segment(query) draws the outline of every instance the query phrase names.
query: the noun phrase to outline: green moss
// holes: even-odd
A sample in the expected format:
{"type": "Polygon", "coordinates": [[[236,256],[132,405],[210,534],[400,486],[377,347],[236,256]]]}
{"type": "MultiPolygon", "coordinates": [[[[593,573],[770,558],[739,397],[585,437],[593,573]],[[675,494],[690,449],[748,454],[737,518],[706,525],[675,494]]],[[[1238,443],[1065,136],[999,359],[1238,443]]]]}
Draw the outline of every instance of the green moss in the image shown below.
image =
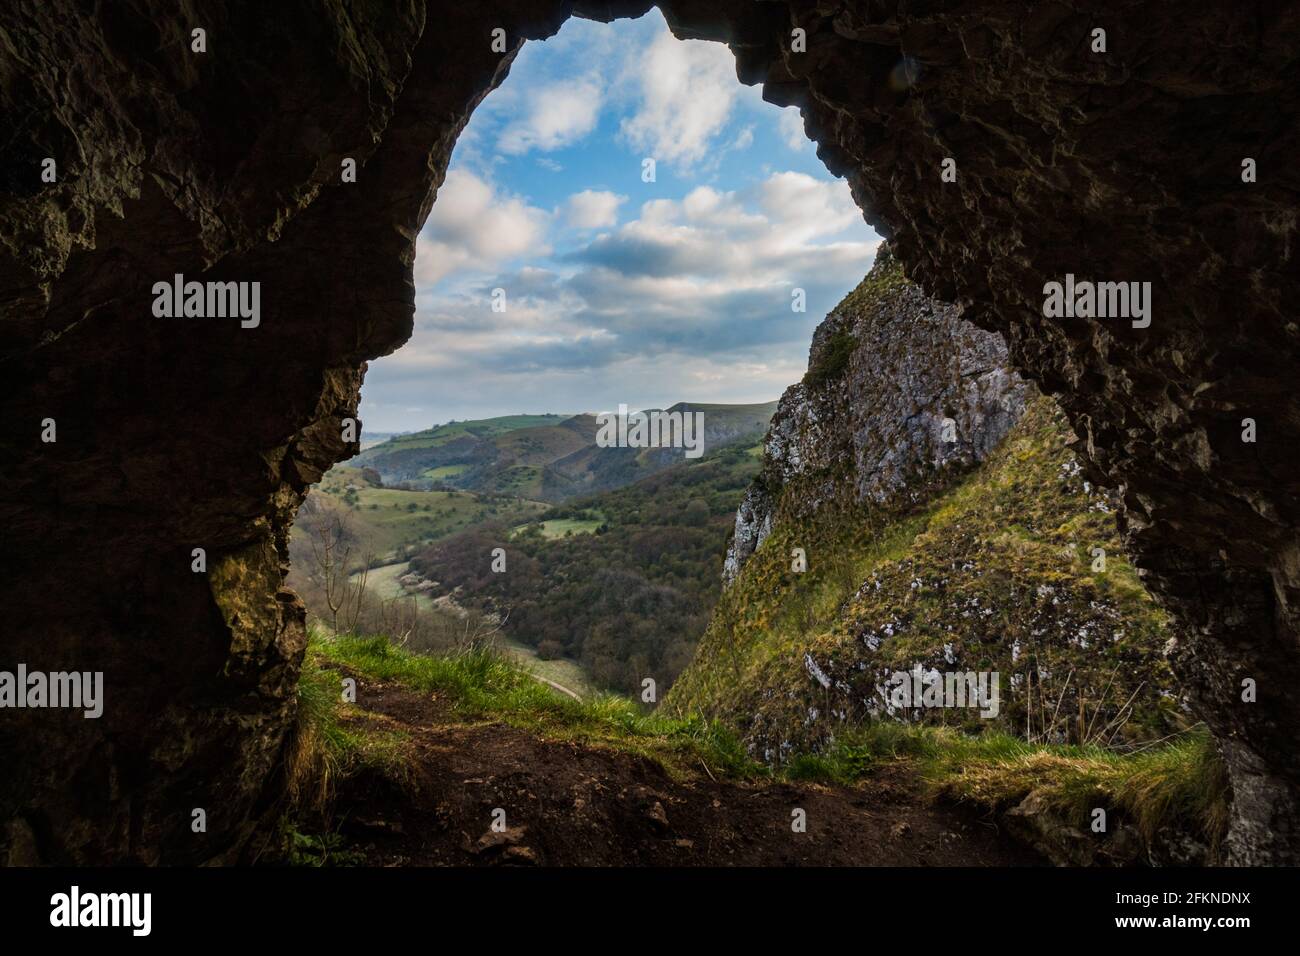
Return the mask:
{"type": "Polygon", "coordinates": [[[841,330],[832,334],[821,349],[814,364],[810,365],[803,379],[804,384],[811,388],[819,388],[831,381],[837,380],[842,376],[859,344],[857,338],[847,331],[841,330]]]}

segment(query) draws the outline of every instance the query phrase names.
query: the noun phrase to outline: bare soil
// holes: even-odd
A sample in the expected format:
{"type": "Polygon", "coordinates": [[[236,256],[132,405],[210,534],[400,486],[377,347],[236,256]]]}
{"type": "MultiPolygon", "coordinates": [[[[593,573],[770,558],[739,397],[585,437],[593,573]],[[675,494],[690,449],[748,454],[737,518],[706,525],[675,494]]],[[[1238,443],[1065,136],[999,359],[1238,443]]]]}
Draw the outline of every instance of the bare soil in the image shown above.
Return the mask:
{"type": "Polygon", "coordinates": [[[349,718],[354,727],[404,732],[412,741],[411,781],[403,788],[372,771],[343,782],[335,808],[350,849],[371,866],[484,865],[602,866],[997,866],[1042,864],[1041,858],[1017,844],[989,822],[927,800],[903,764],[884,767],[856,787],[838,787],[807,783],[746,784],[714,779],[703,765],[690,779],[675,779],[651,759],[590,745],[546,740],[505,723],[467,723],[455,716],[448,701],[353,673],[366,709],[349,718]],[[806,832],[792,832],[792,811],[806,812],[806,832]],[[496,808],[506,811],[504,833],[491,828],[496,808]]]}

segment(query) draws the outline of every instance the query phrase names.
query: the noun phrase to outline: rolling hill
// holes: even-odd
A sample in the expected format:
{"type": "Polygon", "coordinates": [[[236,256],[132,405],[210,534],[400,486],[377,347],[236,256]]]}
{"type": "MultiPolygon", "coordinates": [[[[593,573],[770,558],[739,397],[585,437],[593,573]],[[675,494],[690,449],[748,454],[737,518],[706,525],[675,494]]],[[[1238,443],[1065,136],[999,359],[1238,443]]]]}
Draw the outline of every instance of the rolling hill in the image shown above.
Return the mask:
{"type": "MultiPolygon", "coordinates": [[[[595,414],[567,415],[522,415],[453,423],[398,437],[365,450],[347,463],[351,468],[373,468],[387,485],[402,485],[414,489],[457,489],[556,502],[628,485],[682,461],[683,449],[602,447],[596,443],[599,426],[595,414]]],[[[775,402],[747,405],[677,403],[665,411],[704,414],[704,449],[711,450],[765,430],[777,406],[775,402]]]]}

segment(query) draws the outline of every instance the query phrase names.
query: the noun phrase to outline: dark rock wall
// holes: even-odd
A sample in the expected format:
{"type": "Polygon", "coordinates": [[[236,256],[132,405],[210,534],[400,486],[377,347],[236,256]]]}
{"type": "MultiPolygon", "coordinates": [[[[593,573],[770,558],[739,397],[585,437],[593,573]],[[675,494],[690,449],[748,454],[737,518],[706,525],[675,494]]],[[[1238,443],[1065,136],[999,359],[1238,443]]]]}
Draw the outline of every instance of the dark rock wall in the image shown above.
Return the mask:
{"type": "Polygon", "coordinates": [[[941,298],[967,303],[967,318],[1006,335],[1015,365],[1059,399],[1081,437],[1097,481],[1123,490],[1127,541],[1149,587],[1172,609],[1183,628],[1172,663],[1223,746],[1234,785],[1236,812],[1226,851],[1234,861],[1296,859],[1300,849],[1300,755],[1293,743],[1300,720],[1300,581],[1295,534],[1300,511],[1296,469],[1300,414],[1292,397],[1300,332],[1292,311],[1300,279],[1295,260],[1297,111],[1300,99],[1300,10],[1290,4],[1042,3],[889,4],[800,6],[795,19],[809,25],[809,56],[781,58],[792,85],[775,84],[783,69],[769,65],[767,93],[779,102],[809,103],[806,125],[831,168],[847,173],[860,204],[893,241],[912,278],[941,298]],[[1154,306],[1150,329],[1115,320],[1044,319],[1042,285],[1067,273],[1099,279],[1151,281],[1154,306]],[[910,57],[912,82],[902,95],[889,92],[900,53],[910,57]],[[937,171],[944,156],[958,161],[958,183],[942,184],[937,171]],[[1093,27],[1107,29],[1108,54],[1093,54],[1088,44],[1093,27]],[[1254,445],[1240,441],[1246,416],[1262,431],[1254,445]],[[1242,183],[1244,157],[1258,162],[1258,183],[1242,183]],[[1258,701],[1243,703],[1241,681],[1257,681],[1258,701]]]}
{"type": "MultiPolygon", "coordinates": [[[[552,34],[574,7],[567,3],[306,2],[22,0],[0,6],[0,343],[4,444],[0,451],[4,665],[105,671],[108,701],[98,722],[50,710],[0,714],[0,856],[15,861],[187,861],[236,859],[256,819],[274,809],[277,756],[287,728],[304,637],[302,607],[282,585],[287,525],[308,483],[347,452],[339,421],[355,412],[363,362],[396,349],[411,332],[413,239],[440,185],[454,140],[476,103],[503,78],[518,43],[552,34]],[[263,281],[262,324],[152,318],[150,285],[179,271],[189,278],[263,281]],[[358,159],[358,183],[339,184],[340,160],[358,159]],[[190,548],[207,548],[209,573],[190,572],[190,548]],[[490,30],[506,28],[511,53],[491,52],[490,30]],[[191,28],[207,29],[208,53],[189,52],[191,28]],[[191,833],[190,808],[208,810],[208,833],[191,833]],[[57,420],[58,443],[39,442],[42,418],[57,420]],[[41,183],[41,159],[57,159],[59,182],[41,183]]],[[[917,281],[1007,338],[1016,367],[1061,398],[1099,479],[1124,490],[1130,548],[1184,628],[1174,660],[1227,753],[1238,804],[1229,850],[1239,862],[1300,858],[1300,697],[1300,556],[1296,465],[1300,419],[1290,393],[1296,365],[1296,112],[1300,89],[1300,9],[1283,3],[1240,4],[1008,2],[671,0],[662,6],[678,35],[730,41],[743,82],[762,82],[769,100],[803,106],[807,130],[917,281]],[[1146,331],[1115,320],[1043,319],[1042,284],[1063,274],[1154,283],[1154,316],[1146,331]],[[794,24],[807,30],[808,53],[787,51],[794,24]],[[1108,54],[1088,51],[1092,27],[1107,29],[1108,54]],[[1240,443],[1241,418],[1257,420],[1259,442],[1240,443]],[[1258,681],[1259,702],[1240,702],[1241,678],[1258,681]],[[1259,182],[1242,184],[1241,159],[1257,159],[1259,182]],[[939,181],[942,158],[957,159],[958,182],[939,181]]],[[[647,2],[591,2],[576,8],[600,20],[644,12],[647,2]]]]}

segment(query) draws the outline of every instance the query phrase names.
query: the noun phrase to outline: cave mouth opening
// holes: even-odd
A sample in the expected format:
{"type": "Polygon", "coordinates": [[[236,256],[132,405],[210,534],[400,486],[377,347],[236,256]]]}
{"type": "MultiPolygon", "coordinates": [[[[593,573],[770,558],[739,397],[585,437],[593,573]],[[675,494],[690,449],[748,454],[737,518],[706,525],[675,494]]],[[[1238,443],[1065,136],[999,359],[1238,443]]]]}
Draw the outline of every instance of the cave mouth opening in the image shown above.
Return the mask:
{"type": "Polygon", "coordinates": [[[869,269],[879,238],[864,221],[845,182],[829,174],[809,143],[796,107],[777,108],[737,81],[734,57],[721,43],[676,38],[656,8],[638,19],[604,23],[571,17],[553,38],[524,45],[505,80],[475,109],[453,152],[445,180],[415,243],[415,330],[405,346],[369,365],[359,407],[362,453],[327,473],[304,502],[291,537],[289,585],[305,600],[313,626],[344,633],[398,629],[404,646],[445,651],[484,641],[566,686],[638,696],[647,678],[664,694],[691,658],[717,591],[726,538],[778,395],[803,375],[813,328],[869,269]],[[611,494],[664,469],[680,470],[702,463],[703,483],[666,491],[632,524],[632,492],[611,494]],[[540,541],[576,536],[600,551],[550,566],[540,541]],[[582,594],[542,595],[546,580],[595,578],[582,594]],[[628,549],[644,552],[658,535],[657,561],[628,560],[628,549]],[[619,601],[596,599],[597,588],[622,594],[619,601]],[[491,571],[499,548],[506,571],[491,571]]]}
{"type": "MultiPolygon", "coordinates": [[[[0,856],[16,862],[219,861],[235,859],[274,795],[305,637],[300,606],[282,585],[289,529],[305,489],[351,450],[338,425],[355,417],[362,363],[395,350],[410,335],[412,249],[462,123],[509,63],[486,40],[504,18],[510,44],[551,35],[572,12],[568,6],[522,14],[463,4],[439,13],[440,24],[398,16],[341,22],[284,5],[264,24],[237,9],[212,9],[207,30],[239,55],[195,60],[184,41],[159,45],[149,19],[181,28],[172,16],[86,14],[67,0],[1,14],[25,72],[5,72],[0,94],[14,123],[3,207],[6,318],[12,313],[6,421],[58,422],[58,442],[21,448],[2,470],[9,529],[47,560],[5,578],[14,658],[113,674],[117,690],[101,721],[51,725],[26,712],[5,726],[4,748],[25,774],[4,791],[0,856]],[[207,273],[210,278],[275,284],[258,328],[137,321],[150,313],[149,281],[207,273]],[[196,839],[183,812],[194,794],[210,795],[208,836],[196,839]],[[355,157],[365,175],[340,188],[338,162],[355,157]],[[25,174],[38,160],[57,164],[55,183],[25,174]],[[151,95],[118,96],[127,69],[151,95]],[[209,572],[194,573],[195,548],[207,551],[209,572]],[[87,574],[87,538],[98,543],[87,574]]],[[[776,103],[799,105],[826,168],[845,175],[915,280],[1011,340],[1016,366],[1060,398],[1096,479],[1124,492],[1127,549],[1180,627],[1170,656],[1225,757],[1234,793],[1228,860],[1283,863],[1297,859],[1300,775],[1293,743],[1300,716],[1296,599],[1297,417],[1289,413],[1289,373],[1296,364],[1294,183],[1295,115],[1295,12],[1207,6],[1185,15],[1183,31],[1125,18],[1106,59],[1089,50],[1090,15],[1053,8],[1024,23],[1018,11],[989,4],[969,16],[907,7],[874,12],[870,21],[797,3],[736,4],[717,14],[663,0],[675,34],[729,42],[741,78],[776,103]],[[1043,282],[1085,272],[1154,284],[1151,329],[1099,328],[1039,315],[1043,282]],[[936,179],[947,154],[960,153],[957,189],[936,179]],[[807,27],[808,59],[787,55],[792,29],[807,27]],[[1205,46],[1204,36],[1246,37],[1246,43],[1205,46]],[[1262,438],[1243,438],[1246,418],[1262,438]]],[[[576,5],[599,20],[645,12],[650,3],[576,5]]]]}
{"type": "MultiPolygon", "coordinates": [[[[330,471],[305,502],[291,541],[291,578],[317,627],[341,634],[393,633],[404,648],[437,655],[485,646],[523,664],[559,693],[581,698],[608,691],[656,706],[693,661],[720,594],[719,566],[733,579],[763,538],[726,546],[745,530],[746,487],[760,472],[762,439],[787,385],[829,390],[853,363],[872,365],[865,341],[922,356],[914,366],[879,361],[830,403],[881,396],[875,417],[835,419],[844,431],[894,434],[904,446],[874,449],[885,458],[938,461],[955,476],[926,489],[936,512],[964,500],[966,520],[953,523],[953,568],[1014,567],[1020,588],[952,587],[931,551],[918,547],[894,567],[877,566],[840,540],[820,539],[811,586],[792,587],[784,600],[842,609],[868,581],[887,590],[904,565],[921,567],[906,589],[949,588],[951,602],[914,627],[953,637],[872,661],[869,679],[831,680],[827,659],[844,651],[802,631],[796,689],[842,685],[845,703],[807,703],[807,710],[860,720],[911,709],[947,684],[973,687],[1000,729],[1037,743],[1138,747],[1190,729],[1161,656],[1166,624],[1123,554],[1113,518],[1119,499],[1092,486],[1069,449],[1069,428],[1059,410],[1014,373],[1000,338],[965,324],[959,310],[911,289],[889,303],[917,332],[888,341],[888,326],[853,311],[880,286],[904,283],[892,255],[864,282],[877,245],[847,187],[811,155],[797,109],[775,110],[735,79],[734,59],[722,45],[676,38],[654,13],[616,26],[571,18],[553,39],[525,45],[507,79],[472,113],[415,247],[415,333],[400,350],[371,364],[361,393],[362,453],[330,471]],[[660,452],[601,448],[602,412],[619,409],[617,433],[625,444],[628,410],[676,408],[679,419],[728,420],[707,479],[688,474],[699,447],[669,461],[660,452]],[[997,450],[1004,441],[1032,445],[1021,489],[1032,503],[998,498],[997,450]],[[968,529],[983,520],[991,537],[1008,520],[1020,533],[990,543],[968,529]],[[926,436],[899,435],[888,417],[926,421],[926,436]],[[994,633],[982,620],[997,610],[1005,633],[994,633]],[[821,317],[838,310],[850,314],[817,330],[821,317]],[[839,547],[831,576],[817,564],[839,547]],[[799,360],[818,331],[809,368],[799,360]]],[[[789,712],[767,728],[745,727],[751,751],[779,759],[791,746],[822,747],[834,732],[781,733],[799,717],[789,712]]],[[[855,608],[864,643],[903,639],[891,608],[855,608]]],[[[893,478],[858,495],[882,500],[921,474],[892,461],[893,478]]],[[[842,516],[900,534],[901,518],[879,509],[842,516]]],[[[725,718],[748,720],[743,711],[686,691],[677,697],[725,718]]],[[[915,83],[919,69],[904,58],[883,82],[895,93],[915,83]]],[[[982,722],[940,709],[936,722],[978,731],[982,722]]],[[[872,450],[849,441],[836,450],[865,468],[872,450]]]]}

